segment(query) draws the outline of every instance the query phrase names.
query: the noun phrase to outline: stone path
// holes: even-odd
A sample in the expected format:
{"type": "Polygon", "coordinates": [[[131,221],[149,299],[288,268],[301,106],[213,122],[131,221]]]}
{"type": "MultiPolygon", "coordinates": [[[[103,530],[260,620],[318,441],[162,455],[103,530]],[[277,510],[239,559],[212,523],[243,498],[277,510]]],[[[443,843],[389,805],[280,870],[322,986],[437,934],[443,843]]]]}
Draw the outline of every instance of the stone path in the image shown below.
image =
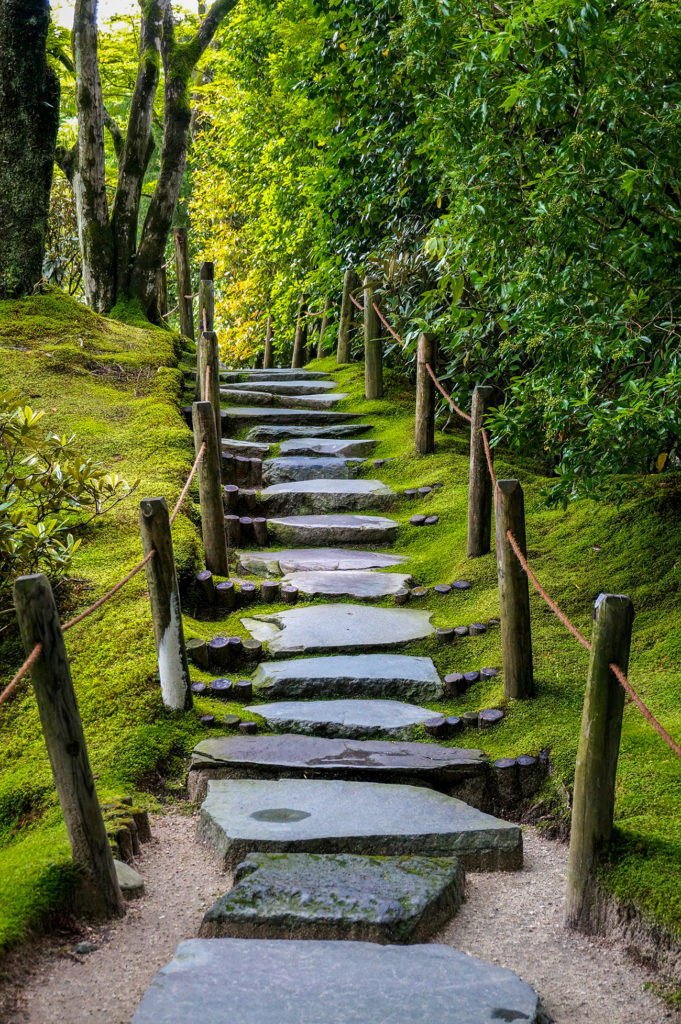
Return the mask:
{"type": "Polygon", "coordinates": [[[483,752],[412,741],[434,713],[417,702],[439,700],[444,688],[431,659],[397,654],[398,647],[434,635],[429,610],[354,603],[389,597],[413,582],[408,570],[385,572],[407,562],[399,552],[363,549],[398,542],[398,523],[384,515],[397,497],[383,482],[358,475],[376,445],[362,416],[331,408],[344,397],[328,374],[270,370],[221,373],[222,420],[223,450],[263,457],[263,487],[256,499],[274,549],[238,551],[238,573],[282,578],[303,605],[244,617],[241,624],[263,645],[263,660],[253,675],[255,711],[273,734],[212,736],[196,746],[187,783],[193,798],[202,801],[198,834],[227,870],[236,868],[236,882],[204,917],[198,939],[180,944],[173,960],[158,973],[134,1018],[134,1024],[185,1024],[189,1020],[243,1024],[415,1024],[491,1024],[495,1021],[550,1023],[532,989],[513,974],[440,945],[414,945],[451,921],[463,898],[464,870],[518,870],[524,858],[520,828],[487,812],[498,796],[496,778],[483,752]],[[345,601],[309,605],[315,596],[345,601]]]}

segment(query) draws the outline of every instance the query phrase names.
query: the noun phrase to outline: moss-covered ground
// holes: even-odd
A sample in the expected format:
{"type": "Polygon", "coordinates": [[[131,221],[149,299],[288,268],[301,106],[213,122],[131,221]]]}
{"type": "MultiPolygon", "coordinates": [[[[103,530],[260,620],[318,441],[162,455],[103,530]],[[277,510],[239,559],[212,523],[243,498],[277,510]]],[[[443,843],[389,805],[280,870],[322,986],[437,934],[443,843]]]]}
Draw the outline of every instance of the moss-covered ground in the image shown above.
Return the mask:
{"type": "MultiPolygon", "coordinates": [[[[174,337],[129,319],[133,327],[103,320],[63,298],[47,297],[3,306],[0,322],[0,387],[22,386],[35,407],[48,409],[50,426],[77,434],[92,454],[125,475],[142,479],[138,495],[165,494],[172,505],[192,460],[191,436],[176,409],[181,390],[174,337]]],[[[540,579],[587,636],[594,599],[602,591],[629,593],[637,610],[629,678],[672,734],[681,735],[679,704],[681,645],[676,599],[681,570],[681,479],[670,474],[639,481],[639,494],[619,507],[582,502],[564,511],[544,509],[539,497],[544,481],[531,457],[510,462],[501,451],[496,457],[498,475],[519,477],[525,489],[529,554],[540,579]]],[[[205,697],[197,698],[193,712],[170,717],[161,708],[144,576],[138,576],[120,596],[68,634],[67,645],[101,798],[133,790],[140,801],[181,791],[186,755],[201,732],[196,715],[213,713],[218,721],[237,707],[205,697]]],[[[337,371],[338,383],[351,394],[343,406],[367,413],[378,442],[375,456],[393,459],[377,471],[367,466],[365,475],[377,475],[397,491],[438,481],[444,489],[414,503],[398,497],[388,513],[402,523],[395,549],[411,558],[407,567],[424,586],[465,578],[474,585],[469,592],[439,597],[430,592],[421,603],[432,610],[434,625],[455,625],[487,620],[498,613],[494,555],[469,562],[465,556],[468,450],[466,431],[454,422],[446,434],[438,430],[435,455],[416,457],[413,448],[413,386],[396,375],[387,375],[385,398],[368,404],[364,399],[362,367],[353,364],[337,371]],[[408,517],[423,510],[441,517],[434,528],[412,528],[408,517]]],[[[66,839],[55,801],[34,705],[27,684],[0,716],[0,740],[6,753],[0,774],[0,946],[16,941],[44,911],[57,907],[72,881],[66,839]]],[[[602,876],[608,889],[681,937],[681,894],[677,876],[681,850],[681,766],[632,705],[626,707],[618,779],[616,835],[602,876]]],[[[537,597],[531,596],[537,698],[506,705],[501,677],[475,684],[461,700],[431,706],[451,714],[495,706],[508,712],[500,726],[483,734],[464,734],[456,743],[483,746],[492,757],[549,751],[553,770],[536,814],[554,827],[565,823],[571,790],[587,663],[586,655],[537,597]]],[[[75,588],[66,595],[70,612],[88,604],[138,559],[137,500],[132,498],[92,530],[77,559],[75,588]]],[[[189,584],[200,559],[196,503],[190,496],[175,529],[176,560],[185,588],[186,636],[246,635],[237,612],[223,620],[207,620],[189,584]]],[[[432,656],[442,674],[501,664],[499,631],[441,647],[432,639],[403,650],[432,656]]],[[[21,658],[16,642],[4,648],[0,684],[10,678],[21,658]]],[[[330,358],[311,365],[336,372],[330,358]]],[[[211,676],[193,668],[192,678],[207,681],[211,676]]]]}

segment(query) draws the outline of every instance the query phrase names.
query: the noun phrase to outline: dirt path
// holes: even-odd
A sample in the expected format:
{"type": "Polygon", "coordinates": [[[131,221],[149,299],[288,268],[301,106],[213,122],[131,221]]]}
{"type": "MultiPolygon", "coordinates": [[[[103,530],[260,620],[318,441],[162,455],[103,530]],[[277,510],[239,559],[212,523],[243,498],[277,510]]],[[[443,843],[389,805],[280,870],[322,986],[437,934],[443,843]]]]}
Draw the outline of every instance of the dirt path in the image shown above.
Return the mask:
{"type": "Polygon", "coordinates": [[[434,940],[449,944],[467,953],[513,970],[539,993],[546,1009],[558,1024],[677,1024],[681,1016],[666,1009],[665,1005],[642,986],[653,977],[634,964],[620,946],[590,939],[566,930],[562,926],[568,849],[566,845],[540,839],[532,829],[524,829],[525,866],[522,872],[467,875],[466,901],[456,917],[434,940]]]}
{"type": "MultiPolygon", "coordinates": [[[[467,899],[455,920],[434,939],[514,970],[538,991],[557,1024],[680,1024],[681,1016],[670,1011],[642,987],[651,977],[629,960],[621,948],[566,932],[561,925],[568,848],[540,839],[532,830],[525,830],[525,869],[518,873],[468,874],[467,899]]],[[[6,1020],[8,1024],[128,1024],[155,971],[170,959],[180,939],[195,936],[204,911],[229,884],[195,837],[195,818],[171,812],[153,821],[154,840],[145,849],[139,864],[148,892],[142,900],[130,904],[126,919],[90,936],[99,949],[76,960],[64,950],[46,946],[27,967],[25,957],[16,962],[16,970],[28,968],[24,987],[18,991],[17,1008],[6,1020]]]]}

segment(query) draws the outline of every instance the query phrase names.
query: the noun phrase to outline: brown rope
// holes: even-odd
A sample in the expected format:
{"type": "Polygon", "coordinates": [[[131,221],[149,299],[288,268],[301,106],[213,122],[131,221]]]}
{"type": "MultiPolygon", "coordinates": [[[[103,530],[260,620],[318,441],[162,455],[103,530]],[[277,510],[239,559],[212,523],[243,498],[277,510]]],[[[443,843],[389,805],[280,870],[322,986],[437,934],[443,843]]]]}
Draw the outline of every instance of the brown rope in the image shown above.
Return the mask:
{"type": "Polygon", "coordinates": [[[481,434],[483,442],[486,459],[492,483],[494,489],[496,489],[497,479],[494,471],[488,435],[486,429],[481,427],[481,434]]]}
{"type": "Polygon", "coordinates": [[[190,486],[206,447],[206,442],[204,441],[201,446],[195,460],[187,480],[170,517],[169,522],[171,527],[188,492],[190,486]]]}
{"type": "Polygon", "coordinates": [[[353,303],[360,311],[364,311],[364,306],[358,302],[356,298],[350,293],[349,297],[353,303]]]}
{"type": "Polygon", "coordinates": [[[404,343],[402,339],[391,326],[385,318],[376,303],[372,300],[372,305],[380,321],[392,336],[400,345],[404,346],[404,343]]]}
{"type": "Polygon", "coordinates": [[[453,410],[461,417],[468,422],[471,423],[471,417],[457,406],[452,400],[438,380],[430,364],[426,362],[425,364],[426,368],[432,379],[436,387],[440,392],[453,410]]]}
{"type": "MultiPolygon", "coordinates": [[[[591,651],[592,645],[575,626],[542,586],[530,568],[512,532],[507,529],[507,537],[511,547],[535,589],[554,613],[570,632],[587,651],[591,651]]],[[[609,663],[610,669],[646,719],[674,753],[681,759],[681,746],[670,735],[659,722],[638,695],[619,666],[613,663],[609,663]]]]}
{"type": "Polygon", "coordinates": [[[4,690],[0,694],[0,705],[9,699],[12,695],[18,684],[23,677],[30,669],[37,659],[41,652],[43,647],[42,642],[38,642],[35,646],[30,654],[12,680],[4,690]]]}

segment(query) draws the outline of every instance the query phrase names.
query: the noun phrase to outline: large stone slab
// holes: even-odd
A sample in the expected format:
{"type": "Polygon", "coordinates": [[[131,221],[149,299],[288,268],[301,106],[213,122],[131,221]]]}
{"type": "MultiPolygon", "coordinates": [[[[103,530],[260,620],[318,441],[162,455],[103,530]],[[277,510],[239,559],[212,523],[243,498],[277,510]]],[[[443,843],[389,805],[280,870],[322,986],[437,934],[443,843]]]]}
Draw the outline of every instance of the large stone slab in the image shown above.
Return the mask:
{"type": "Polygon", "coordinates": [[[328,380],[331,374],[321,371],[311,371],[303,369],[279,368],[273,368],[266,370],[245,369],[241,370],[220,370],[220,380],[235,382],[265,382],[271,379],[278,381],[303,381],[328,380]]]}
{"type": "Polygon", "coordinates": [[[456,858],[388,857],[294,853],[250,853],[237,869],[235,886],[205,914],[199,932],[200,937],[269,938],[321,940],[354,940],[384,943],[424,942],[456,913],[464,897],[464,871],[456,858]]]}
{"type": "Polygon", "coordinates": [[[433,717],[433,712],[425,708],[395,700],[369,699],[319,700],[283,701],[253,705],[248,709],[264,718],[272,731],[298,733],[315,736],[360,739],[375,737],[405,740],[413,738],[418,727],[433,717]]]}
{"type": "Polygon", "coordinates": [[[390,654],[362,654],[298,659],[260,663],[252,678],[257,690],[257,696],[268,700],[337,697],[385,697],[411,701],[435,701],[442,697],[443,687],[435,666],[430,658],[390,654]]]}
{"type": "Polygon", "coordinates": [[[179,944],[173,960],[156,974],[131,1023],[135,1024],[370,1024],[552,1024],[536,993],[513,973],[437,943],[406,946],[359,942],[249,939],[190,939],[179,944]]]}
{"type": "Polygon", "coordinates": [[[364,414],[325,410],[280,408],[267,406],[228,406],[221,409],[223,433],[233,425],[240,427],[253,424],[282,425],[292,425],[298,427],[305,425],[320,427],[332,425],[352,425],[347,422],[356,419],[364,414]]]}
{"type": "Polygon", "coordinates": [[[205,799],[208,780],[212,778],[239,778],[274,779],[285,778],[335,779],[427,786],[457,797],[485,810],[491,803],[491,768],[486,755],[479,749],[446,747],[435,744],[404,741],[360,740],[310,736],[298,734],[270,734],[251,736],[232,734],[205,738],[193,750],[188,778],[188,791],[193,802],[205,799]]]}
{"type": "Polygon", "coordinates": [[[350,479],[359,469],[364,461],[360,458],[348,459],[331,456],[332,457],[286,457],[267,459],[262,463],[263,483],[267,486],[295,481],[318,479],[350,479]]]}
{"type": "Polygon", "coordinates": [[[370,570],[340,571],[310,571],[291,573],[285,576],[283,582],[297,587],[300,593],[310,596],[329,596],[348,597],[356,600],[369,599],[377,599],[392,595],[397,591],[412,584],[412,577],[407,573],[377,573],[370,570]]]}
{"type": "Polygon", "coordinates": [[[464,867],[476,870],[508,870],[522,867],[522,832],[518,826],[486,814],[457,799],[423,787],[357,782],[292,779],[273,781],[245,780],[211,780],[199,817],[198,833],[216,852],[227,868],[232,868],[252,851],[275,852],[347,853],[379,855],[459,856],[464,867]]]}
{"type": "Polygon", "coordinates": [[[334,390],[337,386],[334,380],[309,380],[299,379],[293,380],[269,379],[267,380],[249,380],[233,384],[228,382],[224,387],[223,391],[245,390],[253,392],[265,392],[272,394],[288,396],[295,395],[315,394],[334,390]]]}
{"type": "Polygon", "coordinates": [[[390,544],[396,539],[399,525],[396,521],[381,516],[330,514],[328,515],[297,515],[285,517],[272,517],[268,519],[268,534],[275,542],[283,545],[310,544],[322,546],[337,544],[390,544]]]}
{"type": "Polygon", "coordinates": [[[339,440],[316,437],[304,437],[281,442],[280,450],[281,456],[321,456],[347,458],[357,457],[366,458],[370,456],[378,443],[372,439],[353,439],[339,440]]]}
{"type": "Polygon", "coordinates": [[[231,454],[251,458],[267,459],[266,458],[271,448],[271,444],[263,444],[223,437],[221,440],[222,450],[231,454]]]}
{"type": "Polygon", "coordinates": [[[342,399],[347,398],[349,394],[336,392],[299,395],[277,395],[271,392],[246,390],[242,388],[233,387],[229,389],[220,389],[220,397],[235,404],[245,406],[251,405],[261,407],[326,409],[342,399]]]}
{"type": "Polygon", "coordinates": [[[308,515],[333,512],[358,511],[386,507],[395,496],[391,488],[377,479],[307,479],[272,485],[260,491],[258,498],[267,516],[284,516],[289,514],[308,515]]]}
{"type": "MultiPolygon", "coordinates": [[[[254,427],[247,434],[247,440],[259,442],[278,443],[290,439],[309,436],[310,430],[308,426],[297,426],[292,423],[285,425],[268,424],[254,427]]],[[[328,426],[316,426],[314,432],[316,437],[327,439],[340,439],[367,432],[374,429],[370,423],[363,423],[345,424],[339,423],[328,426]]]]}
{"type": "Polygon", "coordinates": [[[406,556],[339,548],[302,548],[277,551],[264,551],[260,550],[237,552],[239,572],[267,577],[300,571],[343,571],[390,567],[401,564],[408,560],[406,556]]]}
{"type": "Polygon", "coordinates": [[[434,632],[430,620],[432,611],[406,608],[387,608],[346,604],[340,604],[293,608],[276,613],[255,615],[241,620],[253,637],[267,644],[269,653],[301,654],[331,652],[335,650],[362,650],[373,647],[391,647],[429,636],[434,632]]]}

